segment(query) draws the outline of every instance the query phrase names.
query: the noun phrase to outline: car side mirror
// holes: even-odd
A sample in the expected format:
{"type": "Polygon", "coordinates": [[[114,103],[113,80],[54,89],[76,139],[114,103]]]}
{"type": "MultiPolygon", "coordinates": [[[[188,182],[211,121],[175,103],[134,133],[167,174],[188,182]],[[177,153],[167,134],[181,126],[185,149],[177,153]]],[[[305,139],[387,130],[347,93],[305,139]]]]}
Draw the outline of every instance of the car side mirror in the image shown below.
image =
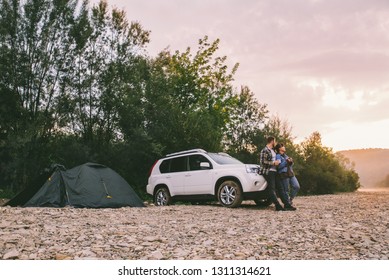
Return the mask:
{"type": "Polygon", "coordinates": [[[211,169],[211,166],[209,162],[201,162],[200,164],[200,168],[203,169],[211,169]]]}

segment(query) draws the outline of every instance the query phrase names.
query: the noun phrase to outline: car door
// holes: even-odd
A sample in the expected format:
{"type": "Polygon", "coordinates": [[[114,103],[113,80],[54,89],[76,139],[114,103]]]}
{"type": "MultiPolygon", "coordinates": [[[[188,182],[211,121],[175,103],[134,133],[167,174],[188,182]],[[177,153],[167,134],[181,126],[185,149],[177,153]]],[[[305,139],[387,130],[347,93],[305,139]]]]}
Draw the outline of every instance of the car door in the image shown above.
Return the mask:
{"type": "Polygon", "coordinates": [[[180,156],[182,157],[178,157],[170,159],[170,171],[169,173],[165,173],[166,178],[170,183],[169,188],[172,195],[183,195],[185,194],[184,187],[184,181],[185,175],[188,170],[187,165],[187,156],[180,156]]]}
{"type": "Polygon", "coordinates": [[[205,156],[198,154],[188,156],[188,164],[189,170],[185,174],[185,191],[186,195],[196,195],[209,194],[213,194],[213,177],[212,164],[205,156]],[[201,163],[209,163],[209,168],[201,167],[201,163]]]}

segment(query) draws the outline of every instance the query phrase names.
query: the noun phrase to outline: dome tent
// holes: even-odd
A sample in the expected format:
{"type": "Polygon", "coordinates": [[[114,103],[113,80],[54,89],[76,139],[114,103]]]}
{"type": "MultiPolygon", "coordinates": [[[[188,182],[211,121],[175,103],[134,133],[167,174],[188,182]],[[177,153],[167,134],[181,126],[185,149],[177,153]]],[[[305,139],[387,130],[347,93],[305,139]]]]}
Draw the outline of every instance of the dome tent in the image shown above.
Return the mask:
{"type": "Polygon", "coordinates": [[[62,207],[66,206],[94,208],[113,208],[129,206],[134,207],[145,207],[142,201],[131,187],[121,176],[111,169],[103,165],[92,163],[87,163],[65,171],[64,168],[57,168],[43,186],[20,204],[21,200],[16,197],[6,204],[12,206],[20,205],[26,207],[62,207]]]}

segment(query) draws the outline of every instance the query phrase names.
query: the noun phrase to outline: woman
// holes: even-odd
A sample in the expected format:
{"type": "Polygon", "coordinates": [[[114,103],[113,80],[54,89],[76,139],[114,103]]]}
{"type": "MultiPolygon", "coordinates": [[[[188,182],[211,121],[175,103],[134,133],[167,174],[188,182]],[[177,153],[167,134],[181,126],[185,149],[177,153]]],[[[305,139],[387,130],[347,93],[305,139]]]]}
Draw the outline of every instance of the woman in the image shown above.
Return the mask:
{"type": "Polygon", "coordinates": [[[280,143],[276,145],[275,150],[277,154],[276,157],[277,160],[281,160],[277,170],[279,175],[279,179],[281,191],[284,195],[286,201],[283,203],[288,203],[294,208],[296,208],[292,206],[293,200],[296,196],[300,188],[299,182],[295,176],[293,171],[293,167],[292,167],[294,163],[292,158],[288,157],[286,154],[286,149],[284,145],[280,143]],[[289,195],[289,185],[292,188],[289,195]]]}

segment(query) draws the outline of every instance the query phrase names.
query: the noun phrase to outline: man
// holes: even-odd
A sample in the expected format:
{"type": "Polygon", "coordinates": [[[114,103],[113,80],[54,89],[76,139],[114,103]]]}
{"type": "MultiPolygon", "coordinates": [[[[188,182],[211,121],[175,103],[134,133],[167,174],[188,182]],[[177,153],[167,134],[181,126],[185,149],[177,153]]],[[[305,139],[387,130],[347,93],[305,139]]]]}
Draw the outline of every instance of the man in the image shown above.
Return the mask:
{"type": "Polygon", "coordinates": [[[267,144],[262,150],[260,154],[260,167],[259,174],[263,175],[266,180],[268,185],[267,187],[269,199],[275,204],[275,210],[280,211],[293,210],[291,209],[285,209],[280,203],[277,198],[276,191],[276,183],[277,167],[280,163],[280,161],[276,159],[276,154],[273,149],[275,146],[275,142],[276,142],[274,137],[267,137],[267,144]]]}

